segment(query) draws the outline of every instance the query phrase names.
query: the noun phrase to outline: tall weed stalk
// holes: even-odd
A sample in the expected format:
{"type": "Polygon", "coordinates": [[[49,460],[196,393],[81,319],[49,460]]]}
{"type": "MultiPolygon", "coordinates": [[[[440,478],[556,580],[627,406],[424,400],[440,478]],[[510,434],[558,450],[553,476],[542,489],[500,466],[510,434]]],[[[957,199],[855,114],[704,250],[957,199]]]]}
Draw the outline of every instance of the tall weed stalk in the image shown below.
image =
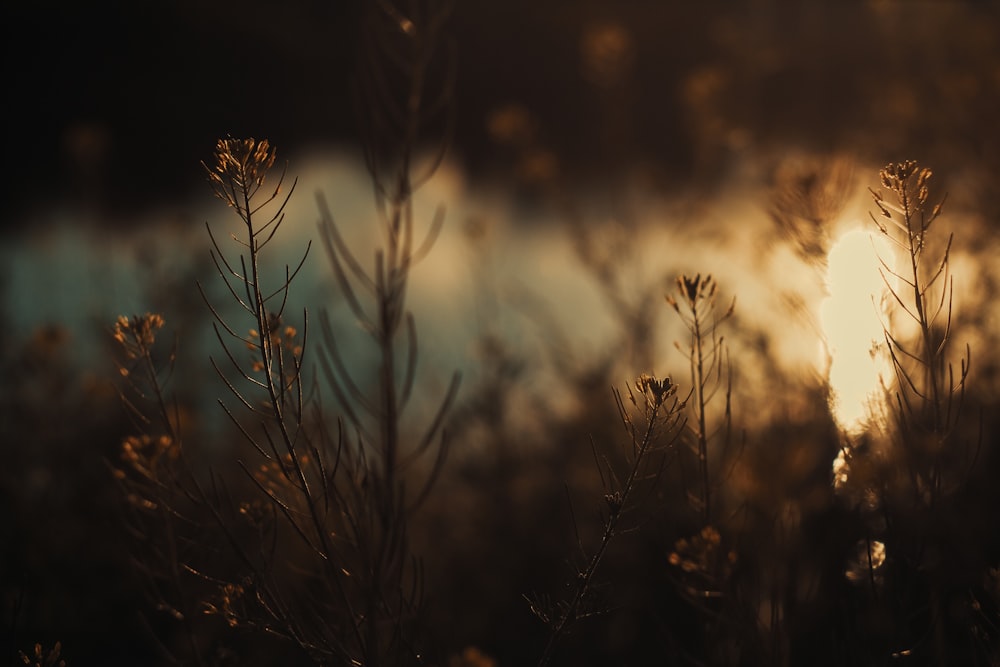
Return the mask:
{"type": "Polygon", "coordinates": [[[359,607],[366,620],[364,641],[371,649],[366,664],[382,664],[372,651],[396,633],[397,618],[415,618],[422,575],[419,562],[411,558],[408,543],[408,519],[428,496],[441,471],[447,452],[447,439],[443,434],[444,419],[457,394],[461,376],[454,373],[437,408],[415,438],[404,432],[402,419],[414,393],[418,348],[416,320],[406,305],[412,269],[429,254],[443,225],[444,210],[439,206],[422,240],[417,242],[413,194],[434,173],[444,157],[451,123],[451,105],[454,57],[446,58],[447,72],[441,85],[431,88],[430,79],[451,7],[451,2],[410,2],[399,8],[385,1],[371,16],[365,36],[367,70],[359,80],[359,98],[364,104],[366,163],[374,188],[377,217],[384,244],[374,252],[373,268],[367,270],[345,242],[323,195],[318,195],[321,237],[343,299],[377,351],[379,360],[372,393],[345,360],[344,343],[336,333],[329,312],[323,311],[321,325],[320,367],[356,440],[351,449],[360,487],[352,490],[350,532],[363,559],[359,562],[369,583],[359,607]],[[423,134],[436,127],[445,132],[427,164],[417,167],[416,151],[423,134]],[[419,482],[416,477],[419,461],[428,455],[432,462],[419,482]]]}
{"type": "Polygon", "coordinates": [[[865,542],[885,551],[873,560],[874,547],[868,546],[869,578],[874,597],[884,596],[897,618],[892,642],[908,655],[919,655],[932,664],[951,664],[947,635],[956,629],[947,608],[947,600],[963,577],[955,557],[953,499],[967,481],[979,447],[964,422],[963,405],[971,368],[971,350],[967,344],[955,359],[952,338],[954,283],[949,261],[954,234],[941,241],[932,235],[932,228],[942,213],[943,201],[933,204],[930,195],[931,171],[912,161],[888,164],[880,172],[880,190],[869,189],[879,214],[870,214],[880,234],[892,244],[896,257],[879,257],[880,269],[893,309],[882,328],[895,379],[886,388],[889,409],[891,450],[879,476],[877,529],[884,537],[884,546],[869,534],[865,542]]]}
{"type": "Polygon", "coordinates": [[[688,494],[700,515],[704,525],[711,525],[713,518],[713,490],[720,483],[713,474],[711,460],[710,443],[721,437],[722,447],[717,453],[724,458],[731,443],[732,437],[731,391],[732,381],[731,367],[724,339],[719,330],[720,325],[733,315],[735,304],[735,298],[721,315],[716,312],[715,303],[717,284],[711,275],[702,276],[698,274],[693,277],[678,276],[677,284],[680,301],[670,295],[666,296],[667,303],[675,310],[689,333],[689,344],[685,347],[678,342],[674,344],[688,361],[691,375],[692,396],[689,405],[693,418],[687,422],[694,440],[692,449],[697,461],[698,473],[697,492],[688,494]],[[721,390],[723,394],[723,413],[717,426],[710,423],[709,410],[721,390]]]}
{"type": "MultiPolygon", "coordinates": [[[[295,182],[285,189],[285,172],[271,181],[277,154],[267,141],[228,138],[218,142],[213,163],[204,165],[215,193],[235,213],[240,225],[229,235],[235,254],[208,225],[215,267],[238,311],[234,317],[201,292],[211,311],[222,358],[211,361],[231,397],[218,402],[250,449],[236,462],[242,476],[216,472],[196,476],[180,447],[180,419],[172,412],[151,353],[154,330],[163,324],[159,315],[120,321],[115,333],[130,360],[140,364],[148,388],[134,384],[125,399],[141,422],[152,422],[134,396],[150,397],[165,436],[126,441],[125,455],[132,469],[118,473],[144,511],[160,510],[164,526],[182,522],[190,550],[183,552],[168,529],[152,579],[169,584],[172,597],[190,601],[172,615],[193,624],[201,611],[224,619],[227,625],[289,642],[317,664],[400,665],[420,663],[419,616],[424,594],[421,561],[409,550],[408,521],[438,479],[447,451],[442,422],[458,391],[459,375],[452,377],[438,408],[416,436],[403,426],[402,415],[416,389],[417,343],[415,319],[406,306],[411,270],[430,252],[444,221],[439,209],[422,243],[416,244],[412,194],[438,168],[447,141],[421,173],[414,177],[415,154],[421,135],[450,109],[450,77],[430,99],[425,99],[450,6],[446,3],[380,3],[372,8],[365,36],[367,71],[358,104],[372,125],[366,154],[385,245],[376,251],[373,270],[367,272],[345,243],[323,196],[319,196],[321,237],[345,302],[372,337],[379,361],[373,377],[348,364],[329,312],[322,312],[319,366],[343,417],[332,423],[322,402],[319,378],[306,380],[310,328],[307,310],[296,323],[287,310],[292,283],[305,263],[310,249],[275,282],[268,281],[264,258],[283,223],[295,182]],[[199,553],[194,538],[208,523],[231,558],[226,569],[199,553]],[[178,495],[196,510],[183,514],[163,500],[178,495]],[[191,597],[190,579],[215,590],[213,595],[191,597]],[[427,455],[432,461],[418,481],[419,460],[427,455]],[[176,462],[160,475],[160,462],[176,462]]],[[[200,629],[189,627],[189,659],[200,665],[205,648],[200,629]]]]}
{"type": "Polygon", "coordinates": [[[903,321],[890,321],[883,330],[896,380],[890,392],[898,443],[905,450],[910,494],[918,505],[933,508],[963,477],[974,451],[959,441],[959,426],[967,381],[971,366],[971,350],[967,344],[958,361],[951,359],[954,282],[948,262],[954,234],[949,234],[943,246],[930,237],[931,227],[941,214],[944,201],[931,205],[929,198],[930,169],[919,167],[915,160],[888,165],[879,172],[883,191],[870,190],[880,216],[870,214],[879,231],[901,254],[900,264],[881,256],[881,273],[895,306],[895,315],[903,321]],[[908,334],[915,327],[916,335],[908,334]]]}
{"type": "Polygon", "coordinates": [[[577,545],[582,563],[569,587],[569,597],[555,601],[543,597],[528,598],[535,615],[549,626],[548,638],[538,663],[542,667],[550,663],[560,641],[575,624],[584,619],[605,612],[592,596],[597,571],[613,540],[623,532],[622,520],[634,508],[635,496],[641,485],[649,485],[661,477],[665,463],[665,453],[675,442],[683,425],[685,402],[677,396],[678,387],[668,378],[661,380],[643,373],[635,382],[634,387],[626,387],[628,406],[619,390],[613,390],[620,418],[629,437],[630,445],[624,453],[627,466],[623,476],[606,457],[600,457],[595,453],[604,491],[601,536],[596,547],[588,551],[577,529],[577,545]],[[658,465],[650,460],[655,451],[660,454],[658,465]]]}

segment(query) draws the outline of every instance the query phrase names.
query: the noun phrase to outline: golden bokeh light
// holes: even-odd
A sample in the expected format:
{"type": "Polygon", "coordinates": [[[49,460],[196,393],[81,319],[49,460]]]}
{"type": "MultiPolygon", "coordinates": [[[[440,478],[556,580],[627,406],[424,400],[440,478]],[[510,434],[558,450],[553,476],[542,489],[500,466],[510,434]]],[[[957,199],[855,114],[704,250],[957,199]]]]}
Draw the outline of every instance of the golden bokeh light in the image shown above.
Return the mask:
{"type": "Polygon", "coordinates": [[[878,414],[872,411],[879,399],[883,380],[892,369],[884,349],[883,333],[885,285],[880,270],[879,257],[890,257],[890,252],[883,239],[855,229],[843,235],[832,248],[828,256],[827,285],[829,295],[820,306],[820,321],[824,335],[823,350],[831,392],[831,409],[839,426],[848,433],[859,433],[878,414]]]}

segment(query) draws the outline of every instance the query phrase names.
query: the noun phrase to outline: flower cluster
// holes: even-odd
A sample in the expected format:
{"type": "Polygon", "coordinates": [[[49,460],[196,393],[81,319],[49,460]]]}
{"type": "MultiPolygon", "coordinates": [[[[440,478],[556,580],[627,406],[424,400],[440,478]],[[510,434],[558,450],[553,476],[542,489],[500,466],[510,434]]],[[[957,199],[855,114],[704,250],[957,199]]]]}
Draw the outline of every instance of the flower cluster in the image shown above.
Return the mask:
{"type": "MultiPolygon", "coordinates": [[[[131,435],[123,440],[121,448],[121,458],[128,471],[150,482],[157,483],[161,480],[164,463],[173,463],[180,457],[180,446],[174,439],[167,435],[156,437],[148,435],[135,436],[131,435]]],[[[129,493],[129,501],[134,505],[148,509],[152,509],[155,504],[148,500],[129,493]]],[[[118,480],[125,480],[128,475],[125,469],[117,469],[113,472],[118,480]]]]}
{"type": "MultiPolygon", "coordinates": [[[[880,169],[880,184],[894,195],[895,203],[887,201],[880,192],[869,188],[872,198],[882,217],[889,219],[904,234],[915,240],[917,248],[922,248],[924,234],[941,212],[944,201],[937,203],[926,217],[924,213],[929,197],[929,181],[933,172],[927,168],[920,168],[914,159],[898,163],[891,163],[880,169]],[[920,217],[919,222],[914,218],[917,213],[920,217]]],[[[873,217],[881,232],[888,235],[889,229],[873,217]]]]}
{"type": "Polygon", "coordinates": [[[880,181],[883,187],[900,195],[909,191],[911,179],[916,176],[915,186],[912,190],[916,193],[918,201],[922,204],[926,202],[929,192],[927,184],[932,174],[931,170],[927,168],[920,169],[917,162],[913,160],[908,160],[900,163],[890,163],[880,170],[880,181]]]}
{"type": "Polygon", "coordinates": [[[157,330],[163,327],[164,320],[160,314],[147,313],[141,316],[136,315],[129,318],[119,316],[114,326],[113,335],[114,339],[123,346],[127,359],[135,359],[145,356],[154,343],[157,330]]]}
{"type": "MultiPolygon", "coordinates": [[[[676,281],[678,290],[686,304],[693,310],[698,301],[712,300],[716,292],[717,284],[709,273],[703,279],[699,273],[692,278],[685,275],[679,276],[676,281]]],[[[666,302],[679,313],[679,303],[672,297],[667,295],[666,302]]]]}
{"type": "Polygon", "coordinates": [[[699,580],[699,587],[689,586],[689,592],[705,595],[704,587],[720,583],[729,577],[737,561],[736,551],[727,551],[723,549],[721,535],[715,527],[709,525],[704,527],[698,534],[690,538],[678,540],[668,559],[670,565],[680,569],[685,575],[694,576],[699,580]]]}
{"type": "Polygon", "coordinates": [[[656,379],[655,376],[643,373],[635,380],[635,387],[639,394],[645,397],[647,406],[651,408],[657,408],[663,404],[666,400],[676,393],[677,387],[669,377],[661,380],[656,379]]]}
{"type": "Polygon", "coordinates": [[[205,614],[222,616],[230,627],[237,627],[244,616],[238,608],[242,606],[245,590],[241,584],[227,583],[220,587],[219,593],[215,601],[207,601],[203,603],[205,614]]]}
{"type": "MultiPolygon", "coordinates": [[[[272,354],[284,352],[290,353],[294,359],[302,359],[302,347],[296,339],[298,332],[293,326],[286,326],[282,328],[280,318],[272,317],[269,327],[269,341],[272,354]]],[[[258,330],[252,329],[248,333],[250,339],[245,346],[252,352],[260,350],[260,343],[254,341],[261,339],[258,330]]],[[[258,357],[252,363],[252,371],[261,373],[264,369],[263,359],[258,357]]]]}
{"type": "Polygon", "coordinates": [[[216,161],[213,167],[203,164],[216,195],[230,206],[239,209],[245,204],[236,198],[236,192],[252,195],[263,183],[276,158],[276,150],[265,140],[227,138],[219,140],[216,145],[215,154],[216,161]]]}

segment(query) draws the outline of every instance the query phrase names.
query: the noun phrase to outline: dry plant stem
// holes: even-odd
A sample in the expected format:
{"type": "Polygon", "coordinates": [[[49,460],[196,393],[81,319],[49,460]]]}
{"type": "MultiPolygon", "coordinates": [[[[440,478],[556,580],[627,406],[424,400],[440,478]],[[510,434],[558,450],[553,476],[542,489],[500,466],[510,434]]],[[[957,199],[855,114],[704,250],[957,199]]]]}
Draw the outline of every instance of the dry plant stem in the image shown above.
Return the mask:
{"type": "MultiPolygon", "coordinates": [[[[723,338],[718,334],[719,325],[733,314],[735,300],[719,318],[715,314],[715,297],[717,285],[710,275],[703,277],[699,274],[691,278],[682,275],[677,281],[681,302],[668,295],[665,300],[678,314],[690,334],[690,346],[684,351],[678,342],[674,345],[684,353],[690,364],[694,408],[696,421],[695,435],[701,491],[700,506],[703,523],[710,526],[713,514],[712,494],[713,490],[709,452],[709,442],[719,431],[709,432],[707,412],[709,405],[723,384],[723,368],[728,366],[723,338]]],[[[725,412],[723,425],[727,448],[729,443],[731,380],[728,374],[725,380],[725,412]]]]}
{"type": "MultiPolygon", "coordinates": [[[[325,528],[318,512],[318,503],[302,468],[300,456],[296,450],[296,442],[299,436],[302,416],[301,358],[292,360],[294,367],[290,381],[284,374],[284,360],[280,348],[276,351],[271,333],[281,317],[281,310],[272,316],[268,311],[267,300],[262,292],[259,268],[261,248],[272,238],[283,218],[283,210],[294,189],[294,183],[272,220],[255,230],[254,214],[276,198],[282,185],[280,181],[273,194],[267,201],[255,206],[251,200],[256,190],[247,186],[254,176],[245,169],[239,178],[230,180],[224,184],[226,196],[239,215],[247,228],[247,240],[244,244],[248,248],[250,276],[242,279],[247,292],[260,340],[258,347],[264,372],[263,386],[267,392],[271,413],[285,451],[289,454],[292,471],[306,500],[321,554],[330,554],[325,528]],[[291,383],[296,385],[296,399],[291,417],[286,414],[286,402],[291,383]],[[269,235],[262,241],[257,237],[270,228],[269,235]],[[296,426],[294,431],[288,422],[294,417],[296,426]]],[[[286,298],[291,276],[279,290],[286,298]]],[[[221,321],[219,313],[212,308],[217,319],[221,321]]],[[[262,182],[264,169],[260,177],[262,182]]]]}
{"type": "MultiPolygon", "coordinates": [[[[217,195],[237,212],[247,231],[246,240],[232,238],[247,250],[249,257],[240,256],[241,271],[235,271],[209,229],[216,266],[233,297],[253,319],[257,337],[248,338],[236,332],[209,302],[209,306],[216,320],[216,335],[225,353],[244,381],[266,392],[266,409],[258,406],[238,389],[212,361],[229,390],[253,416],[260,418],[265,447],[223,403],[225,412],[263,459],[272,461],[304,506],[304,511],[292,507],[293,498],[283,498],[259,481],[243,461],[239,464],[249,479],[311,552],[315,553],[349,620],[347,631],[364,658],[368,645],[361,631],[362,617],[355,611],[352,596],[344,585],[345,572],[327,524],[331,495],[337,496],[334,478],[326,475],[322,456],[303,428],[305,399],[302,379],[303,357],[302,347],[287,352],[278,336],[290,285],[306,260],[309,246],[294,272],[286,268],[284,281],[269,295],[261,289],[260,252],[274,236],[284,218],[284,209],[294,189],[294,184],[285,197],[278,200],[284,173],[272,194],[259,204],[254,198],[275,158],[266,141],[228,139],[218,142],[216,166],[207,169],[217,195]],[[258,353],[263,380],[245,371],[230,350],[219,328],[258,353]],[[303,456],[312,456],[321,470],[313,484],[303,465],[303,456]],[[255,216],[273,202],[278,202],[277,211],[261,225],[255,216]],[[274,313],[268,307],[268,302],[280,296],[280,305],[274,313]],[[231,283],[231,276],[245,295],[245,301],[231,283]]],[[[349,661],[355,653],[323,627],[309,629],[287,611],[278,591],[264,582],[257,601],[284,630],[275,634],[291,639],[311,655],[336,655],[349,661]]],[[[214,512],[241,559],[259,578],[264,575],[251,556],[228,531],[223,516],[214,512]]],[[[308,318],[304,313],[303,344],[308,333],[308,318]]],[[[339,468],[341,451],[339,447],[333,473],[339,468]]]]}
{"type": "MultiPolygon", "coordinates": [[[[145,490],[152,498],[159,517],[166,550],[164,567],[176,602],[159,601],[157,605],[182,622],[190,652],[190,660],[199,665],[205,664],[197,643],[193,619],[197,611],[186,602],[185,585],[182,581],[182,572],[221,584],[226,582],[215,580],[182,560],[178,546],[177,523],[180,519],[189,522],[173,506],[176,492],[196,506],[207,510],[232,546],[235,553],[250,570],[260,574],[260,570],[242,547],[218,508],[222,505],[213,475],[213,494],[207,493],[192,471],[182,443],[176,404],[171,412],[159,371],[152,358],[152,341],[140,335],[135,335],[130,355],[140,360],[146,382],[155,396],[154,410],[168,433],[177,458],[176,465],[165,468],[166,479],[161,478],[157,467],[150,466],[148,479],[153,487],[145,490]]],[[[149,424],[152,420],[123,395],[123,400],[135,418],[144,424],[149,424]]],[[[167,647],[157,640],[156,644],[172,665],[185,663],[172,654],[167,647]]],[[[276,603],[276,594],[265,590],[262,594],[269,600],[260,599],[266,605],[276,603]]],[[[145,393],[131,380],[132,372],[127,374],[137,397],[145,397],[145,393]]],[[[144,564],[139,569],[149,576],[157,576],[144,564]]],[[[133,318],[133,331],[137,330],[137,324],[142,318],[133,318]]],[[[145,321],[155,318],[162,323],[158,316],[146,315],[145,321]]],[[[295,634],[291,618],[288,629],[295,634]]],[[[305,641],[299,641],[300,646],[306,647],[305,641]]],[[[148,632],[154,633],[146,621],[148,632]]],[[[162,600],[158,593],[153,593],[158,600],[162,600]]],[[[288,617],[275,614],[275,618],[288,617]]],[[[282,634],[271,630],[272,634],[282,634]]]]}
{"type": "Polygon", "coordinates": [[[409,516],[428,494],[440,473],[448,448],[442,431],[443,419],[457,392],[460,376],[454,374],[439,407],[414,444],[404,442],[400,421],[413,390],[418,346],[414,318],[405,308],[411,270],[431,249],[443,224],[443,210],[438,209],[422,242],[415,244],[412,193],[437,170],[447,147],[447,140],[441,141],[427,171],[414,176],[414,150],[430,122],[443,111],[449,136],[453,73],[448,76],[439,94],[428,103],[428,75],[453,3],[436,1],[395,3],[383,0],[373,6],[363,41],[366,71],[360,78],[359,117],[368,124],[365,145],[365,160],[374,186],[376,208],[384,242],[375,252],[373,271],[366,270],[344,242],[325,201],[319,197],[321,235],[337,281],[348,307],[370,336],[380,358],[374,395],[368,394],[343,361],[341,345],[325,312],[321,325],[324,341],[320,357],[321,369],[352,428],[357,431],[366,491],[357,499],[364,516],[354,533],[366,557],[363,561],[367,581],[362,603],[365,615],[365,664],[373,666],[390,657],[381,655],[387,647],[407,647],[402,635],[403,620],[419,602],[419,565],[410,566],[407,526],[409,516]],[[406,488],[407,471],[428,452],[434,453],[431,469],[415,492],[406,488]],[[369,312],[358,292],[363,290],[370,299],[369,312]],[[374,451],[375,456],[364,456],[365,447],[374,451]],[[396,95],[395,84],[402,84],[402,94],[396,95]]]}
{"type": "Polygon", "coordinates": [[[897,379],[896,416],[904,445],[912,449],[911,437],[929,436],[936,451],[930,452],[930,470],[920,470],[911,466],[910,475],[918,503],[933,507],[943,492],[943,455],[947,453],[958,419],[970,366],[970,354],[967,346],[957,377],[947,358],[952,323],[953,281],[949,271],[949,255],[954,236],[950,235],[938,261],[929,270],[924,259],[928,230],[941,213],[943,201],[926,213],[930,169],[919,169],[914,161],[887,165],[881,172],[882,186],[895,196],[895,202],[886,201],[880,192],[871,190],[874,202],[890,225],[871,215],[880,232],[905,254],[908,260],[908,269],[905,275],[895,270],[884,258],[880,258],[883,279],[898,306],[919,328],[919,341],[915,349],[899,338],[889,326],[884,327],[886,340],[897,379]],[[904,285],[911,298],[894,285],[891,278],[904,285]]]}
{"type": "MultiPolygon", "coordinates": [[[[167,584],[171,590],[172,602],[165,601],[159,592],[154,593],[158,607],[165,609],[181,623],[192,661],[199,666],[204,664],[198,645],[192,619],[195,612],[186,601],[176,523],[182,517],[174,506],[172,492],[178,490],[185,495],[183,482],[174,477],[175,472],[167,469],[168,479],[161,479],[157,465],[150,465],[145,478],[148,488],[136,489],[146,496],[150,496],[158,519],[158,527],[162,532],[166,553],[161,559],[167,584]]],[[[174,451],[182,460],[184,453],[176,405],[171,409],[152,352],[155,330],[162,326],[164,320],[156,314],[128,318],[120,317],[115,328],[115,337],[123,347],[127,358],[136,360],[141,370],[139,375],[153,396],[153,410],[174,451]]],[[[139,428],[148,435],[153,420],[133,400],[119,390],[120,398],[139,428]]],[[[126,366],[122,365],[120,369],[136,399],[146,399],[147,395],[126,366]]],[[[158,575],[144,564],[138,569],[148,577],[155,579],[158,575]]],[[[161,644],[161,648],[172,664],[182,663],[161,644]]],[[[158,586],[151,580],[154,591],[158,586]]]]}
{"type": "MultiPolygon", "coordinates": [[[[217,143],[215,165],[204,165],[216,194],[240,217],[246,235],[231,238],[242,247],[238,262],[230,261],[208,226],[213,261],[231,296],[252,321],[251,331],[230,325],[198,286],[215,319],[214,331],[230,368],[227,374],[214,358],[211,362],[231,394],[246,409],[248,417],[239,417],[220,400],[226,415],[266,463],[260,469],[238,462],[271,513],[272,546],[244,544],[225,513],[236,506],[221,478],[211,475],[211,489],[204,489],[184,463],[184,480],[165,481],[214,518],[232,549],[251,575],[247,591],[240,582],[217,579],[182,562],[173,532],[168,550],[175,582],[185,571],[226,588],[218,606],[207,603],[210,613],[225,614],[227,621],[293,641],[317,662],[375,667],[420,661],[407,629],[423,596],[421,565],[409,554],[407,518],[430,491],[441,470],[447,450],[442,421],[457,392],[460,377],[455,373],[438,409],[414,443],[403,443],[400,419],[414,388],[417,350],[416,325],[405,304],[410,269],[430,251],[444,221],[439,209],[422,243],[414,244],[412,155],[428,117],[423,98],[430,61],[450,4],[407,2],[405,13],[388,0],[381,0],[372,7],[377,24],[371,35],[373,77],[365,77],[374,135],[388,137],[397,156],[388,181],[382,179],[382,147],[372,140],[366,154],[386,243],[376,252],[374,271],[367,275],[344,243],[322,199],[322,237],[347,304],[372,336],[380,359],[372,397],[349,373],[327,316],[320,320],[325,344],[319,359],[358,443],[347,443],[343,424],[331,435],[319,413],[315,432],[305,424],[306,399],[302,375],[308,316],[303,314],[303,346],[292,347],[281,326],[291,284],[308,255],[308,246],[300,262],[271,293],[262,286],[261,253],[280,227],[295,184],[282,195],[283,172],[272,192],[262,191],[276,155],[266,141],[226,139],[217,143]],[[279,526],[290,528],[317,561],[301,569],[331,590],[333,601],[321,595],[304,601],[308,614],[285,601],[275,570],[279,526]],[[410,466],[428,452],[434,453],[432,468],[414,492],[403,483],[410,466]],[[408,81],[403,103],[397,107],[389,92],[394,82],[387,71],[408,81]],[[250,349],[256,357],[249,367],[233,353],[233,340],[250,349]],[[368,318],[351,281],[370,293],[373,312],[368,318]],[[254,609],[247,618],[243,599],[254,604],[254,609]],[[274,203],[274,215],[263,211],[274,203]]],[[[450,109],[450,81],[433,106],[450,109]]],[[[162,390],[155,388],[156,401],[170,422],[162,390]]],[[[443,147],[423,179],[432,174],[443,154],[443,147]]]]}
{"type": "MultiPolygon", "coordinates": [[[[181,581],[181,561],[178,548],[175,522],[173,513],[164,502],[159,502],[158,509],[164,529],[168,552],[167,557],[171,584],[178,600],[183,600],[183,585],[181,581]]],[[[143,348],[143,360],[147,370],[147,375],[153,388],[164,426],[169,436],[177,448],[181,446],[176,428],[174,424],[148,347],[143,348]]],[[[185,609],[181,614],[181,621],[185,629],[185,636],[189,646],[190,654],[196,665],[201,666],[205,664],[196,640],[195,630],[192,624],[193,609],[185,609]]]]}
{"type": "MultiPolygon", "coordinates": [[[[371,492],[378,523],[369,537],[376,541],[370,545],[369,575],[372,585],[367,605],[367,619],[379,618],[381,609],[388,603],[387,592],[397,590],[402,586],[407,549],[406,515],[425,497],[439,472],[446,450],[444,440],[439,447],[433,469],[418,494],[410,498],[406,496],[400,474],[405,467],[429,448],[440,429],[443,417],[457,392],[459,377],[455,374],[439,409],[412,453],[401,456],[400,415],[412,391],[416,361],[416,331],[412,316],[404,310],[409,271],[416,256],[425,254],[440,227],[441,217],[436,218],[422,248],[415,253],[411,248],[412,212],[408,193],[404,200],[398,192],[390,206],[387,247],[376,252],[374,278],[369,278],[342,241],[324,201],[320,198],[320,208],[323,213],[321,228],[328,253],[348,302],[369,331],[379,351],[378,391],[376,402],[367,399],[347,370],[328,319],[323,322],[325,345],[322,367],[336,396],[363,440],[369,442],[370,422],[375,421],[378,429],[377,446],[378,468],[373,471],[371,492]],[[344,271],[345,264],[355,274],[355,278],[371,289],[377,313],[374,323],[368,319],[344,271]],[[397,339],[404,321],[407,342],[402,385],[397,387],[397,339]]],[[[376,623],[368,622],[367,629],[369,646],[378,646],[380,629],[376,623]]],[[[410,193],[409,180],[400,181],[400,192],[410,193]]]]}
{"type": "MultiPolygon", "coordinates": [[[[557,644],[574,622],[580,619],[580,610],[589,593],[596,572],[612,541],[619,533],[619,524],[624,513],[630,507],[629,502],[636,484],[642,474],[647,455],[654,442],[658,427],[665,425],[670,430],[676,425],[684,404],[675,398],[677,388],[668,378],[660,382],[644,374],[636,384],[642,397],[647,400],[646,426],[640,437],[617,388],[614,394],[623,423],[630,434],[633,454],[629,473],[619,489],[605,497],[609,507],[609,513],[604,525],[600,542],[584,569],[577,574],[573,595],[563,607],[549,634],[548,640],[538,663],[539,667],[543,667],[551,661],[557,644]],[[669,406],[665,406],[667,400],[673,399],[669,406]]],[[[630,399],[635,404],[635,397],[629,388],[630,399]]]]}
{"type": "Polygon", "coordinates": [[[692,302],[691,314],[693,323],[692,335],[694,349],[692,386],[695,392],[695,403],[698,427],[697,434],[699,462],[701,470],[703,497],[703,517],[705,524],[709,522],[711,514],[711,487],[709,478],[708,447],[706,432],[706,410],[707,406],[704,389],[704,355],[701,323],[697,306],[697,302],[692,302]]]}
{"type": "MultiPolygon", "coordinates": [[[[881,233],[908,257],[908,269],[905,274],[895,270],[884,258],[880,258],[882,277],[899,309],[918,326],[918,340],[913,343],[904,340],[888,325],[882,326],[896,377],[894,409],[899,438],[905,451],[915,509],[933,511],[949,490],[945,485],[945,475],[956,472],[953,457],[959,445],[956,436],[970,365],[970,349],[966,346],[957,377],[947,357],[952,325],[953,281],[949,271],[949,257],[953,236],[949,236],[939,259],[928,268],[925,257],[928,231],[942,211],[943,201],[927,211],[931,170],[920,169],[914,160],[888,165],[880,171],[881,185],[894,196],[894,201],[886,201],[880,191],[870,190],[881,217],[870,215],[881,233]],[[896,287],[891,278],[906,287],[896,287]]],[[[932,580],[928,593],[929,617],[934,659],[944,665],[947,657],[943,593],[939,582],[932,580]]],[[[909,558],[911,567],[918,570],[927,567],[923,559],[928,540],[922,534],[909,547],[900,539],[898,562],[909,558]]],[[[888,499],[882,504],[889,520],[888,499]]],[[[887,520],[891,538],[894,524],[887,520]]]]}

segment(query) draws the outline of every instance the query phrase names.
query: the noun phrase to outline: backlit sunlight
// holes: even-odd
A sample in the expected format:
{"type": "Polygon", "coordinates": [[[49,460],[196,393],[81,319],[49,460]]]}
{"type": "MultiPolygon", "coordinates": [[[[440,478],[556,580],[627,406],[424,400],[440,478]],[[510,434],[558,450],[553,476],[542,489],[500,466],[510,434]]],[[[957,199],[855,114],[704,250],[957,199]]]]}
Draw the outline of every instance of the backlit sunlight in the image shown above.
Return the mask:
{"type": "Polygon", "coordinates": [[[883,239],[859,230],[845,233],[832,248],[828,256],[827,283],[829,295],[820,308],[820,320],[825,339],[823,349],[827,363],[827,375],[831,390],[831,409],[838,424],[848,433],[859,433],[874,416],[872,409],[878,399],[881,381],[891,369],[884,347],[882,323],[884,318],[883,303],[886,290],[879,268],[878,256],[889,257],[889,250],[883,239]]]}

